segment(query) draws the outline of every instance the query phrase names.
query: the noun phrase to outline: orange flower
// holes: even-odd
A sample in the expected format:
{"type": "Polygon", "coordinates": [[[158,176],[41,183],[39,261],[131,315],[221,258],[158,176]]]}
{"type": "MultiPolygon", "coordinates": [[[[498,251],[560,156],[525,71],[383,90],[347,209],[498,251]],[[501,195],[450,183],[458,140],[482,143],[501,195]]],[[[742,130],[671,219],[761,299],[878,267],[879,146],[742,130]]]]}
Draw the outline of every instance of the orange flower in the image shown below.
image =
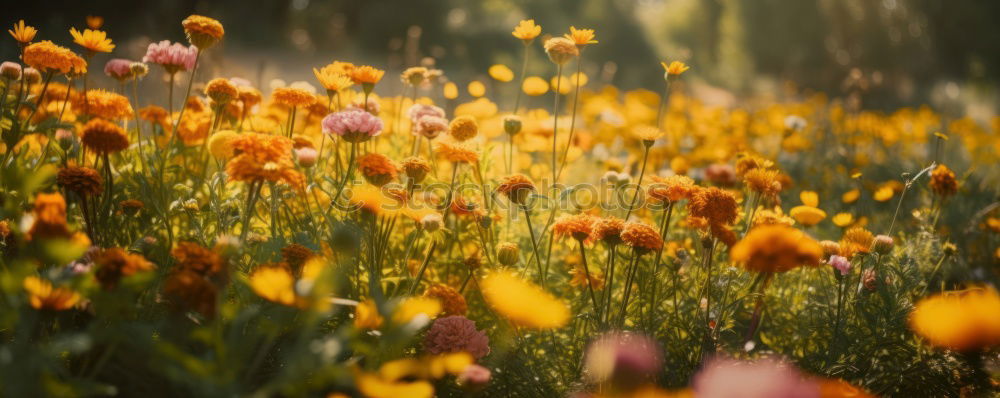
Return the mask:
{"type": "Polygon", "coordinates": [[[292,87],[281,87],[275,89],[272,93],[272,98],[278,103],[287,106],[296,107],[300,107],[312,105],[316,100],[315,96],[305,90],[292,87]]]}
{"type": "Polygon", "coordinates": [[[507,196],[510,201],[515,204],[524,205],[528,195],[535,191],[535,187],[532,181],[527,176],[520,174],[515,174],[503,178],[497,187],[496,191],[507,196]]]}
{"type": "Polygon", "coordinates": [[[840,242],[841,250],[841,255],[850,259],[857,253],[869,253],[874,241],[874,235],[869,231],[861,227],[855,227],[846,230],[840,242]]]}
{"type": "Polygon", "coordinates": [[[74,28],[71,28],[70,31],[75,43],[93,52],[100,52],[107,53],[112,51],[115,47],[111,39],[107,38],[106,32],[98,30],[85,29],[82,33],[74,28]]]}
{"type": "Polygon", "coordinates": [[[81,296],[76,292],[64,287],[53,287],[52,283],[47,280],[34,276],[27,276],[23,282],[23,287],[28,294],[30,304],[33,308],[38,309],[61,311],[73,308],[81,299],[81,296]]]}
{"type": "Polygon", "coordinates": [[[716,187],[711,187],[707,188],[700,188],[694,191],[687,207],[690,216],[695,217],[704,218],[709,224],[730,225],[734,223],[738,215],[738,206],[734,194],[716,187]]]}
{"type": "Polygon", "coordinates": [[[698,188],[694,184],[694,180],[686,176],[680,175],[673,175],[665,178],[654,176],[650,177],[652,183],[647,187],[646,191],[649,198],[654,201],[675,203],[681,200],[690,198],[693,191],[698,188]]]}
{"type": "Polygon", "coordinates": [[[264,180],[272,182],[282,182],[297,188],[304,187],[305,180],[303,175],[295,169],[292,153],[293,143],[291,139],[281,136],[252,133],[247,133],[239,136],[233,142],[233,147],[239,154],[232,158],[226,165],[226,172],[235,181],[251,182],[264,180]]]}
{"type": "Polygon", "coordinates": [[[1000,295],[994,290],[988,287],[948,292],[932,296],[919,301],[910,315],[909,321],[911,328],[924,338],[932,345],[962,352],[970,352],[1000,345],[1000,308],[1000,295]]]}
{"type": "Polygon", "coordinates": [[[435,149],[435,153],[449,161],[455,163],[477,163],[479,160],[479,155],[470,145],[454,142],[441,141],[436,144],[435,149]]]}
{"type": "Polygon", "coordinates": [[[668,64],[665,62],[660,62],[664,69],[666,77],[670,78],[674,78],[681,75],[690,68],[682,62],[678,61],[673,61],[668,64]]]}
{"type": "Polygon", "coordinates": [[[596,44],[599,42],[594,39],[595,35],[593,29],[578,29],[572,26],[570,28],[570,33],[564,35],[564,37],[573,41],[577,46],[582,48],[589,44],[596,44]]]}
{"type": "Polygon", "coordinates": [[[398,168],[390,159],[383,155],[378,153],[370,153],[357,158],[358,169],[366,180],[373,185],[380,187],[396,179],[398,172],[398,168]]]}
{"type": "Polygon", "coordinates": [[[606,243],[614,245],[615,244],[621,243],[621,234],[625,226],[625,222],[621,219],[614,217],[606,217],[595,220],[592,226],[591,238],[595,240],[603,241],[606,243]]]}
{"type": "Polygon", "coordinates": [[[238,90],[236,86],[232,84],[229,79],[223,78],[216,78],[209,81],[205,86],[204,93],[215,102],[220,105],[227,104],[238,96],[238,90]]]}
{"type": "Polygon", "coordinates": [[[449,133],[457,142],[463,142],[475,137],[478,133],[478,125],[474,117],[467,115],[462,115],[453,119],[449,125],[449,133]]]}
{"type": "Polygon", "coordinates": [[[571,215],[565,215],[556,220],[552,227],[553,234],[557,237],[562,237],[569,236],[581,242],[589,239],[593,231],[593,225],[596,221],[595,217],[585,213],[571,215]]]}
{"type": "Polygon", "coordinates": [[[930,185],[933,192],[939,196],[946,197],[953,195],[958,191],[958,183],[954,172],[949,169],[946,165],[940,163],[930,174],[930,185]]]}
{"type": "Polygon", "coordinates": [[[129,99],[122,95],[101,89],[87,90],[86,95],[77,96],[76,101],[73,105],[74,109],[81,113],[87,112],[91,115],[110,120],[118,120],[129,118],[134,114],[129,99]]]}
{"type": "Polygon", "coordinates": [[[772,198],[776,196],[782,190],[782,185],[778,180],[779,172],[776,170],[772,170],[761,168],[755,168],[746,172],[743,177],[746,185],[750,190],[759,194],[765,197],[772,198]]]}
{"type": "MultiPolygon", "coordinates": [[[[47,40],[28,45],[24,50],[23,55],[23,59],[25,63],[43,73],[67,73],[81,66],[82,59],[78,60],[76,55],[67,48],[56,45],[52,42],[47,40]]],[[[85,68],[85,61],[81,67],[85,68]]]]}
{"type": "Polygon", "coordinates": [[[623,242],[627,245],[632,247],[640,254],[642,254],[662,249],[663,245],[662,239],[659,233],[651,226],[642,222],[626,222],[620,236],[623,242]]]}
{"type": "Polygon", "coordinates": [[[93,254],[92,258],[97,268],[95,276],[104,289],[111,289],[117,286],[122,277],[133,275],[140,272],[152,271],[156,267],[141,255],[127,252],[123,249],[119,248],[109,248],[100,250],[93,254]]]}
{"type": "Polygon", "coordinates": [[[129,142],[127,134],[118,124],[107,121],[103,119],[92,119],[84,126],[82,134],[81,141],[85,147],[99,154],[117,153],[129,147],[129,142]]]}
{"type": "Polygon", "coordinates": [[[463,295],[455,289],[449,286],[441,284],[434,284],[425,291],[424,296],[437,300],[441,304],[443,311],[441,316],[465,315],[467,311],[467,302],[463,295]]]}
{"type": "Polygon", "coordinates": [[[373,85],[378,83],[384,75],[384,71],[373,67],[365,65],[351,69],[351,78],[355,84],[366,84],[373,85]]]}
{"type": "Polygon", "coordinates": [[[336,93],[349,87],[353,84],[353,80],[351,79],[349,70],[344,70],[335,63],[319,69],[313,68],[314,75],[324,88],[330,93],[336,93]]]}
{"type": "Polygon", "coordinates": [[[66,223],[66,203],[64,198],[58,193],[39,193],[35,199],[33,212],[35,219],[33,224],[28,233],[29,240],[39,238],[68,238],[71,236],[66,223]]]}
{"type": "Polygon", "coordinates": [[[24,20],[19,20],[19,22],[14,25],[12,30],[8,30],[12,37],[22,45],[26,45],[32,41],[37,33],[37,29],[31,26],[25,24],[24,20]]]}
{"type": "Polygon", "coordinates": [[[758,272],[784,272],[803,265],[818,265],[823,254],[823,250],[820,244],[800,230],[782,225],[766,225],[751,229],[744,238],[734,245],[730,251],[730,258],[735,262],[740,263],[748,270],[758,272]]]}
{"type": "Polygon", "coordinates": [[[536,25],[533,19],[529,20],[522,20],[514,29],[512,33],[513,36],[523,41],[526,46],[528,44],[541,34],[541,26],[536,25]]]}
{"type": "Polygon", "coordinates": [[[91,168],[74,166],[70,166],[59,169],[56,180],[59,186],[82,197],[94,196],[101,193],[103,185],[103,179],[97,171],[91,168]]]}
{"type": "Polygon", "coordinates": [[[224,265],[221,256],[214,251],[203,247],[196,243],[192,242],[179,242],[175,248],[171,251],[171,255],[177,260],[175,268],[194,272],[202,276],[214,276],[220,274],[223,270],[224,265]]]}
{"type": "Polygon", "coordinates": [[[189,42],[202,50],[209,48],[221,40],[225,32],[221,23],[213,18],[197,15],[191,15],[181,22],[189,42]]]}

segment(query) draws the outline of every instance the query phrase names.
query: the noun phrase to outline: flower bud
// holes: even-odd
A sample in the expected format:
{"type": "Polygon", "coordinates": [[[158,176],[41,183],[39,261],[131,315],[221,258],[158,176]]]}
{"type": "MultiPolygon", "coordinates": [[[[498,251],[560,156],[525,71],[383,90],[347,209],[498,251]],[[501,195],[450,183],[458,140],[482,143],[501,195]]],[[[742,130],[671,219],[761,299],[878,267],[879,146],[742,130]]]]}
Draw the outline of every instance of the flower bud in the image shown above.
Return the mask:
{"type": "Polygon", "coordinates": [[[850,273],[851,268],[851,264],[849,260],[843,256],[837,255],[833,255],[829,258],[828,262],[835,270],[839,271],[841,276],[844,276],[850,273]]]}
{"type": "Polygon", "coordinates": [[[317,163],[318,153],[315,149],[308,147],[302,147],[294,150],[298,164],[304,168],[311,168],[317,163]]]}
{"type": "Polygon", "coordinates": [[[828,258],[841,252],[841,248],[839,243],[835,241],[828,240],[824,240],[819,242],[824,254],[824,257],[828,258]]]}
{"type": "Polygon", "coordinates": [[[0,75],[5,79],[12,81],[20,79],[21,75],[22,68],[19,64],[12,62],[7,61],[0,64],[0,75]]]}
{"type": "Polygon", "coordinates": [[[892,249],[894,242],[893,238],[886,235],[880,235],[875,236],[874,240],[872,250],[879,254],[885,254],[889,253],[892,249]]]}
{"type": "Polygon", "coordinates": [[[428,232],[435,232],[439,230],[443,227],[443,218],[440,214],[436,213],[432,213],[425,216],[420,220],[420,224],[423,229],[428,232]]]}
{"type": "Polygon", "coordinates": [[[518,247],[515,243],[509,242],[504,242],[497,245],[497,258],[499,263],[505,266],[512,266],[518,263],[520,252],[518,247]]]}
{"type": "Polygon", "coordinates": [[[40,83],[42,79],[40,72],[37,70],[31,67],[23,69],[23,74],[24,72],[23,78],[26,84],[31,85],[40,83]]]}
{"type": "Polygon", "coordinates": [[[74,143],[76,138],[74,134],[70,131],[65,129],[57,129],[54,135],[61,149],[65,151],[72,147],[74,143]]]}
{"type": "Polygon", "coordinates": [[[504,130],[507,134],[512,136],[517,134],[521,131],[522,127],[522,122],[521,118],[515,115],[508,115],[503,117],[503,124],[504,130]]]}
{"type": "Polygon", "coordinates": [[[131,73],[136,79],[140,79],[147,75],[149,71],[148,65],[142,62],[133,62],[130,66],[131,73]]]}

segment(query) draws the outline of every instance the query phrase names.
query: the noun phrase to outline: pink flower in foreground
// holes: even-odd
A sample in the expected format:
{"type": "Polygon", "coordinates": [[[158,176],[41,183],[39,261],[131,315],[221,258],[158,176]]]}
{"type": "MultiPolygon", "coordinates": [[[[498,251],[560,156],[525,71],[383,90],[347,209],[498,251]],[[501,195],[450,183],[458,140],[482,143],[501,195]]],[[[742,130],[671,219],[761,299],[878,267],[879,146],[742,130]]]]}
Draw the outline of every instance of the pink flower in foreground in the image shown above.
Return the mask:
{"type": "Polygon", "coordinates": [[[476,391],[485,387],[489,382],[491,378],[491,370],[477,364],[473,364],[468,366],[467,366],[457,378],[457,383],[462,387],[468,390],[476,391]]]}
{"type": "Polygon", "coordinates": [[[132,77],[132,73],[131,66],[133,61],[125,59],[117,58],[109,60],[104,66],[104,73],[108,76],[120,81],[126,80],[132,77]]]}
{"type": "Polygon", "coordinates": [[[349,142],[363,142],[381,134],[383,127],[383,122],[377,117],[369,113],[359,109],[353,108],[327,115],[321,122],[324,133],[329,134],[335,134],[342,137],[349,142]]]}
{"type": "Polygon", "coordinates": [[[656,341],[640,334],[627,332],[609,332],[591,343],[587,350],[585,361],[585,369],[587,378],[596,383],[602,383],[609,382],[618,388],[630,389],[647,382],[657,373],[661,370],[663,361],[660,353],[661,349],[656,341]]]}
{"type": "Polygon", "coordinates": [[[477,330],[475,322],[463,316],[457,315],[436,319],[428,331],[424,341],[424,346],[426,351],[433,354],[439,354],[453,352],[467,352],[478,360],[490,352],[488,337],[482,332],[477,330]]]}
{"type": "Polygon", "coordinates": [[[163,41],[152,43],[148,46],[146,54],[143,58],[143,62],[148,63],[154,63],[162,66],[171,74],[180,71],[184,71],[191,70],[194,66],[198,50],[194,45],[186,47],[179,43],[171,43],[167,39],[163,41]]]}
{"type": "Polygon", "coordinates": [[[837,255],[831,255],[828,261],[829,264],[839,271],[841,275],[846,275],[850,272],[851,264],[849,260],[845,257],[837,255]]]}
{"type": "Polygon", "coordinates": [[[819,398],[819,387],[815,382],[807,380],[792,366],[778,361],[765,359],[755,362],[747,362],[725,359],[716,359],[711,361],[693,379],[692,388],[697,398],[819,398]]]}

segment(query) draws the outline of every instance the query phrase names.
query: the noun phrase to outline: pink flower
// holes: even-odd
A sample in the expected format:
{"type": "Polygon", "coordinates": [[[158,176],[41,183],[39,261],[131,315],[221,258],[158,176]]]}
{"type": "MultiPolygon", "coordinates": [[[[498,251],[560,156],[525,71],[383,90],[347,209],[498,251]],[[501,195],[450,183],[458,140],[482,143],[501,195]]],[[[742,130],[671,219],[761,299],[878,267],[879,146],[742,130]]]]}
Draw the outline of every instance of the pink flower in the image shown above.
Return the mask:
{"type": "Polygon", "coordinates": [[[610,382],[618,388],[629,389],[640,385],[646,382],[662,369],[662,358],[660,354],[660,347],[656,341],[640,334],[625,332],[611,332],[602,336],[589,345],[587,350],[585,362],[585,368],[587,376],[591,381],[599,383],[610,382]]]}
{"type": "MultiPolygon", "coordinates": [[[[367,104],[367,110],[369,113],[376,114],[380,113],[380,105],[378,101],[373,98],[369,98],[367,104]]],[[[348,110],[366,110],[364,104],[364,97],[356,100],[350,104],[345,108],[348,110]]]]}
{"type": "Polygon", "coordinates": [[[437,137],[442,132],[448,130],[448,120],[442,117],[432,116],[424,116],[419,119],[414,128],[414,134],[419,134],[430,139],[437,137]]]}
{"type": "Polygon", "coordinates": [[[421,104],[415,104],[409,108],[407,114],[411,121],[415,123],[417,122],[426,116],[431,116],[440,118],[444,118],[446,115],[445,111],[441,108],[433,105],[421,104]]]}
{"type": "Polygon", "coordinates": [[[108,76],[121,81],[123,81],[132,77],[131,64],[132,66],[133,61],[119,58],[109,60],[105,65],[104,72],[108,76]]]}
{"type": "Polygon", "coordinates": [[[305,168],[309,168],[315,165],[318,157],[318,153],[315,149],[307,147],[302,147],[294,150],[296,157],[298,161],[299,165],[305,168]]]}
{"type": "Polygon", "coordinates": [[[179,43],[175,43],[171,44],[167,39],[156,43],[152,43],[148,46],[146,54],[143,58],[143,62],[148,63],[154,63],[163,66],[170,73],[191,70],[194,66],[198,50],[194,45],[186,47],[179,43]]]}
{"type": "Polygon", "coordinates": [[[0,76],[6,79],[11,80],[16,80],[20,79],[21,75],[22,67],[18,64],[13,62],[5,61],[0,66],[0,76]]]}
{"type": "Polygon", "coordinates": [[[716,359],[710,361],[694,378],[692,384],[694,395],[700,398],[819,398],[819,386],[814,382],[808,381],[793,367],[778,361],[766,359],[755,362],[747,362],[725,359],[716,359]]]}
{"type": "Polygon", "coordinates": [[[325,134],[335,134],[342,137],[349,142],[363,142],[382,133],[383,125],[382,121],[377,117],[363,110],[351,108],[343,111],[330,114],[325,117],[321,123],[325,134]]]}
{"type": "Polygon", "coordinates": [[[431,354],[437,354],[453,352],[467,352],[478,360],[490,352],[488,337],[482,332],[477,330],[475,322],[463,316],[450,316],[436,319],[428,331],[424,340],[424,349],[431,354]]]}
{"type": "Polygon", "coordinates": [[[846,275],[850,272],[851,264],[849,260],[845,257],[837,255],[831,255],[828,261],[829,264],[839,271],[841,275],[846,275]]]}
{"type": "Polygon", "coordinates": [[[491,378],[491,374],[490,370],[477,364],[468,365],[457,378],[457,383],[462,387],[468,390],[473,390],[473,391],[481,389],[487,385],[491,378]]]}

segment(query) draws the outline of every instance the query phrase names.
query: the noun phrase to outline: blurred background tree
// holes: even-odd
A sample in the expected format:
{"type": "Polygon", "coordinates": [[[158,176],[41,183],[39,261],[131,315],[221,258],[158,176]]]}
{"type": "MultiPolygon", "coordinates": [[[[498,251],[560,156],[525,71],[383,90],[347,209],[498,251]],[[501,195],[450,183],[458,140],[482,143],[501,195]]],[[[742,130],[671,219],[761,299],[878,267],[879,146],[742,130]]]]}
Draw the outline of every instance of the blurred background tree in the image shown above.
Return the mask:
{"type": "MultiPolygon", "coordinates": [[[[486,68],[497,62],[516,67],[522,44],[509,35],[512,28],[522,18],[534,18],[543,28],[543,34],[562,34],[571,26],[594,28],[601,43],[586,50],[584,67],[593,82],[609,81],[624,88],[647,87],[658,91],[662,76],[658,61],[680,59],[692,64],[693,86],[701,93],[724,93],[716,102],[751,93],[781,95],[790,84],[840,96],[848,79],[862,80],[867,88],[866,107],[887,107],[931,103],[942,109],[986,115],[996,114],[996,83],[1000,74],[1000,25],[993,22],[1000,13],[1000,2],[989,0],[950,2],[935,0],[451,0],[259,0],[149,0],[138,2],[103,0],[86,1],[53,0],[42,2],[14,2],[7,5],[2,22],[8,26],[22,18],[40,29],[39,39],[51,39],[61,44],[69,44],[68,26],[84,27],[87,14],[105,17],[104,28],[119,45],[114,56],[140,58],[150,40],[184,40],[179,21],[193,12],[220,18],[227,29],[223,58],[213,60],[216,70],[236,71],[261,83],[274,76],[312,81],[310,68],[337,59],[371,63],[394,72],[430,57],[456,82],[485,77],[486,68]]],[[[5,39],[0,54],[5,59],[16,58],[16,45],[5,39]]],[[[549,76],[552,68],[545,62],[535,62],[531,73],[549,76]]],[[[534,58],[543,59],[539,41],[534,58]]]]}

